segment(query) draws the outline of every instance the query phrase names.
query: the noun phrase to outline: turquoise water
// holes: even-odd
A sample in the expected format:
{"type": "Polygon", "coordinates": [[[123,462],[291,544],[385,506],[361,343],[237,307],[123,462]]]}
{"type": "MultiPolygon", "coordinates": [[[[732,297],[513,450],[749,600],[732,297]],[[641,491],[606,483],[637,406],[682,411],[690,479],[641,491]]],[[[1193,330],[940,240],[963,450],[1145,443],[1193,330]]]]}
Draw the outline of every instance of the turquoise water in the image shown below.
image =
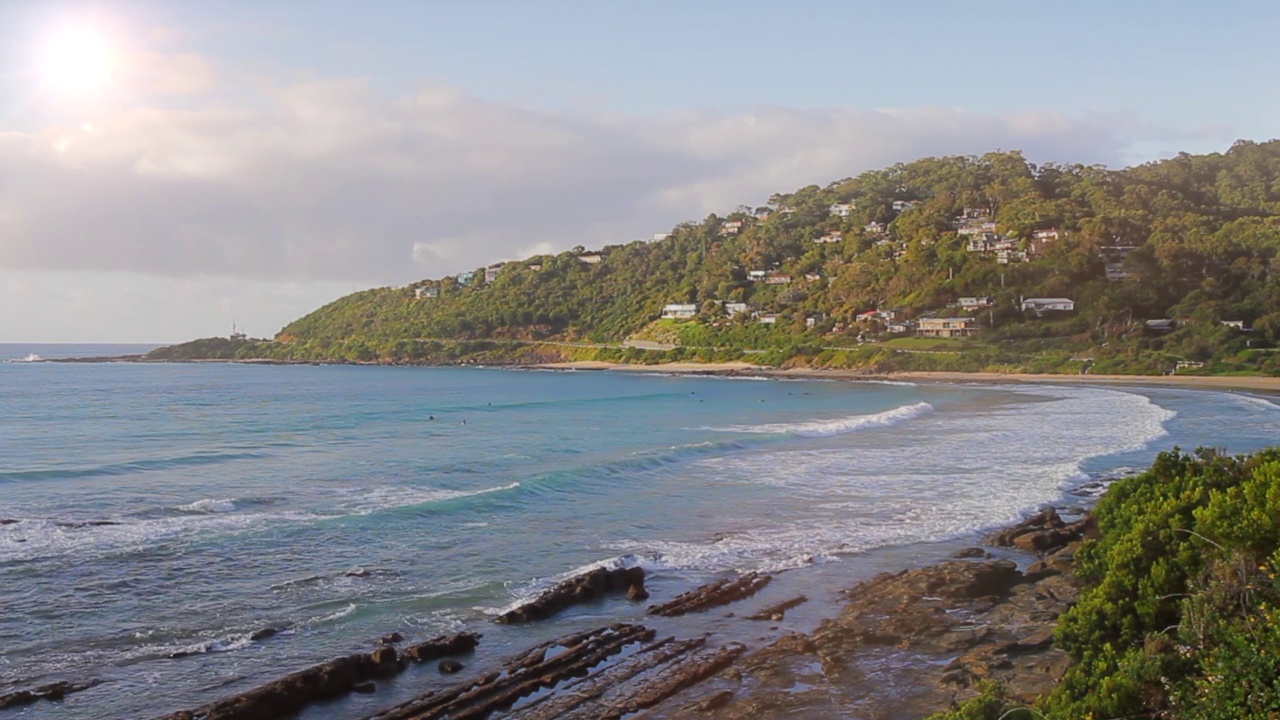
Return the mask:
{"type": "MultiPolygon", "coordinates": [[[[23,718],[145,717],[200,704],[308,664],[369,647],[373,639],[395,629],[415,639],[466,628],[486,633],[485,645],[511,646],[573,624],[634,610],[605,603],[534,628],[498,628],[490,617],[563,575],[594,564],[640,564],[650,571],[655,594],[677,592],[718,574],[749,568],[824,573],[857,568],[886,550],[962,541],[1052,501],[1083,480],[1141,466],[1162,449],[1208,445],[1246,452],[1275,442],[1280,409],[1265,397],[1202,391],[781,381],[472,369],[223,365],[51,364],[0,362],[0,519],[18,520],[0,527],[0,692],[62,678],[105,682],[58,705],[42,703],[11,714],[23,718]],[[254,642],[250,634],[268,626],[283,632],[254,642]]],[[[366,706],[335,707],[316,717],[359,716],[366,706]]],[[[0,345],[0,357],[17,360],[39,350],[0,345]]]]}

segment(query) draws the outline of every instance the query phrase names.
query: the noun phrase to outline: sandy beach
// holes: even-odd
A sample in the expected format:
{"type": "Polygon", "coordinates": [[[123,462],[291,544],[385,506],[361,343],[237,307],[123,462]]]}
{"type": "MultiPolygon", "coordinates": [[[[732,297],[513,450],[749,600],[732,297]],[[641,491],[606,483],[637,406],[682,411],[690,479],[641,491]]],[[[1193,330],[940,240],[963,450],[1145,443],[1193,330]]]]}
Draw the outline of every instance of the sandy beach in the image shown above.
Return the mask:
{"type": "Polygon", "coordinates": [[[1106,375],[1026,374],[983,372],[930,372],[872,373],[856,370],[814,369],[778,369],[754,365],[744,362],[704,363],[691,362],[642,365],[594,361],[577,361],[541,364],[538,368],[568,370],[604,370],[640,372],[707,374],[745,374],[769,377],[862,380],[897,380],[901,381],[963,383],[1084,384],[1150,386],[1280,392],[1280,377],[1242,376],[1198,376],[1184,375],[1162,376],[1106,375]]]}

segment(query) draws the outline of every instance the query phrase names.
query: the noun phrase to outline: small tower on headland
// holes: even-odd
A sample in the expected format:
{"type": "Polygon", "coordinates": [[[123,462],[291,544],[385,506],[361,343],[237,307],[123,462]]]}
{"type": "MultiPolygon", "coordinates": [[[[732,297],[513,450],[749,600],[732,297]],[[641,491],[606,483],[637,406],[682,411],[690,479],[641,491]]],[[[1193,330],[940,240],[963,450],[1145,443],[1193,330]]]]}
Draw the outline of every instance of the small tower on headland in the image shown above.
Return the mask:
{"type": "Polygon", "coordinates": [[[232,341],[242,341],[247,339],[247,335],[238,329],[236,323],[233,321],[231,334],[229,339],[232,341]]]}

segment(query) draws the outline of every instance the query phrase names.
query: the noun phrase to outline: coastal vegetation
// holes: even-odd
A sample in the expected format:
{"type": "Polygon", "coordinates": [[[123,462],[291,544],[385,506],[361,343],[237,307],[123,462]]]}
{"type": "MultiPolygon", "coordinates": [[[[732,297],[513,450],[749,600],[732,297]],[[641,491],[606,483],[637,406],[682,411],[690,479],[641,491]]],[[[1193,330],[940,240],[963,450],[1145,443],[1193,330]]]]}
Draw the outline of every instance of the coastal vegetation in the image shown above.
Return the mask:
{"type": "Polygon", "coordinates": [[[543,255],[399,287],[353,292],[289,324],[271,342],[243,344],[234,356],[306,361],[441,363],[472,361],[515,362],[531,356],[646,362],[685,360],[745,360],[764,365],[905,370],[980,370],[1089,373],[1280,374],[1280,142],[1239,142],[1224,153],[1179,156],[1122,170],[1086,165],[1031,164],[1017,152],[925,159],[772,196],[760,207],[743,207],[677,226],[660,239],[543,255]],[[964,331],[926,331],[930,318],[966,318],[964,331]],[[1069,309],[1040,307],[1026,299],[1069,299],[1069,309]],[[901,341],[920,334],[935,335],[925,347],[901,341]],[[633,341],[656,337],[662,341],[638,347],[633,341]],[[683,308],[660,320],[668,305],[683,308]]]}
{"type": "Polygon", "coordinates": [[[936,716],[934,720],[985,720],[1045,717],[1055,720],[1087,718],[1156,717],[1183,720],[1264,720],[1280,713],[1280,583],[1277,579],[1280,556],[1280,449],[1234,457],[1203,449],[1192,455],[1176,451],[1161,454],[1147,472],[1117,482],[1093,510],[1102,538],[1084,544],[1076,557],[1076,574],[1086,585],[1079,602],[1061,617],[1055,640],[1074,660],[1057,688],[1032,709],[1019,709],[1007,702],[998,684],[983,684],[980,695],[956,710],[936,716]]]}

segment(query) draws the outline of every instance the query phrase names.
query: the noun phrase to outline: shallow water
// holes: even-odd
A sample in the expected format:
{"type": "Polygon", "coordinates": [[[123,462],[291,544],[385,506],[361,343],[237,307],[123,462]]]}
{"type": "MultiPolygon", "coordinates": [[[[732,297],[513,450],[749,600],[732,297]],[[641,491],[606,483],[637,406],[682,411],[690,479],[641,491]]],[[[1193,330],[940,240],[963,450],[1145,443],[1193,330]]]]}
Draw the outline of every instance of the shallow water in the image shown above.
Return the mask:
{"type": "MultiPolygon", "coordinates": [[[[803,568],[813,582],[831,584],[930,553],[1055,500],[1081,481],[1142,466],[1163,448],[1206,445],[1246,452],[1272,443],[1280,426],[1280,407],[1263,397],[1220,392],[1047,386],[1028,387],[789,381],[464,369],[221,365],[78,365],[0,362],[0,518],[20,521],[0,527],[0,692],[52,680],[98,678],[107,682],[58,704],[34,704],[13,717],[142,717],[201,704],[314,662],[370,647],[372,639],[396,629],[413,640],[466,627],[486,632],[485,647],[512,647],[631,611],[624,601],[596,604],[532,628],[497,628],[491,616],[559,578],[594,564],[638,563],[650,571],[656,598],[732,570],[803,568]],[[249,635],[266,626],[283,632],[260,642],[249,635]]],[[[327,710],[327,717],[355,716],[369,708],[356,702],[327,710]]],[[[393,684],[392,695],[413,695],[412,678],[393,684]]],[[[32,351],[7,345],[4,357],[18,360],[32,351]]]]}

